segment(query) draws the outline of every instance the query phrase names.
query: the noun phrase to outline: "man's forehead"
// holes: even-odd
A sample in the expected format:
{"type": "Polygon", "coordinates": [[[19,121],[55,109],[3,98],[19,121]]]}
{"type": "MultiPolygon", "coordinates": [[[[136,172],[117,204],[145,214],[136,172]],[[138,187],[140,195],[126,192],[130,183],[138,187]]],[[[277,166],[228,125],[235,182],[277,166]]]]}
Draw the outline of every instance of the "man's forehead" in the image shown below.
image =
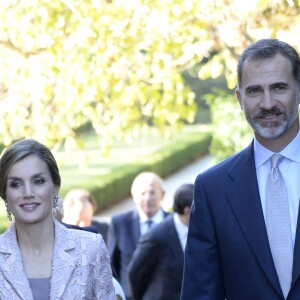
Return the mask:
{"type": "Polygon", "coordinates": [[[281,67],[281,65],[285,65],[288,68],[292,69],[292,66],[290,60],[286,57],[279,53],[276,54],[270,57],[249,57],[245,60],[243,64],[242,71],[249,68],[249,67],[260,68],[272,65],[273,64],[273,62],[276,67],[281,67]]]}
{"type": "Polygon", "coordinates": [[[283,83],[287,83],[293,79],[292,67],[289,60],[280,54],[270,58],[260,59],[256,60],[252,58],[245,61],[242,72],[242,83],[249,85],[262,85],[268,84],[266,85],[274,84],[282,82],[283,83]]]}

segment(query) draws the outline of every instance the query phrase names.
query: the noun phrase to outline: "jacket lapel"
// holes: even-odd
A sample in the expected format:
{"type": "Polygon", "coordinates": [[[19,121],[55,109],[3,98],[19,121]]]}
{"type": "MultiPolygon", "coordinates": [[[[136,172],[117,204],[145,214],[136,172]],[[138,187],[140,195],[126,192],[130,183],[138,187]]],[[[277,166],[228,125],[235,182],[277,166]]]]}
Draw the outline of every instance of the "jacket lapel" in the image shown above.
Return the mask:
{"type": "Polygon", "coordinates": [[[299,204],[298,212],[298,216],[296,234],[294,248],[294,254],[293,269],[292,282],[291,289],[295,283],[299,278],[300,274],[300,215],[299,217],[300,211],[300,206],[299,204]]]}
{"type": "Polygon", "coordinates": [[[53,257],[52,275],[51,282],[50,299],[64,298],[63,297],[65,290],[68,285],[73,273],[77,263],[76,257],[73,257],[72,253],[75,248],[75,242],[74,237],[72,233],[73,230],[69,230],[62,225],[55,221],[55,241],[53,257]]]}
{"type": "Polygon", "coordinates": [[[168,220],[168,224],[167,222],[168,227],[166,233],[167,231],[167,238],[170,243],[171,247],[170,248],[174,255],[174,257],[176,260],[176,265],[179,272],[182,272],[183,268],[184,260],[184,254],[181,243],[179,239],[178,234],[176,230],[174,221],[173,216],[172,214],[168,220]]]}
{"type": "Polygon", "coordinates": [[[267,235],[261,204],[258,186],[254,158],[253,143],[245,149],[237,158],[231,169],[229,170],[228,174],[231,179],[231,184],[227,190],[227,195],[228,201],[250,247],[258,263],[261,267],[268,279],[281,296],[282,294],[278,278],[273,261],[267,235]]]}
{"type": "Polygon", "coordinates": [[[15,292],[21,299],[28,300],[33,300],[32,294],[28,279],[23,266],[21,253],[17,242],[15,225],[13,224],[2,236],[0,242],[0,253],[1,257],[0,270],[7,281],[15,292]]]}
{"type": "Polygon", "coordinates": [[[131,219],[128,225],[128,238],[131,239],[132,243],[132,247],[133,251],[135,249],[140,237],[140,229],[139,216],[137,212],[138,211],[134,211],[131,216],[131,219]]]}

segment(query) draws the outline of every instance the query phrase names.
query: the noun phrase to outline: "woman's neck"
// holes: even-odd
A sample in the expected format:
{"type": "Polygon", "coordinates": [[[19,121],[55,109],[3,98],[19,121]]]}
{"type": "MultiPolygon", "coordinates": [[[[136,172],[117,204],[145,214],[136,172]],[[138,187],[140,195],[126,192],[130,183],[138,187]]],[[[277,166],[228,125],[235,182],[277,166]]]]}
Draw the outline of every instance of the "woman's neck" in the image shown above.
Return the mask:
{"type": "Polygon", "coordinates": [[[17,238],[19,246],[21,250],[30,251],[36,254],[40,253],[44,249],[49,247],[53,247],[54,241],[54,225],[53,220],[54,219],[50,218],[40,222],[28,224],[20,223],[16,222],[16,226],[17,238]]]}

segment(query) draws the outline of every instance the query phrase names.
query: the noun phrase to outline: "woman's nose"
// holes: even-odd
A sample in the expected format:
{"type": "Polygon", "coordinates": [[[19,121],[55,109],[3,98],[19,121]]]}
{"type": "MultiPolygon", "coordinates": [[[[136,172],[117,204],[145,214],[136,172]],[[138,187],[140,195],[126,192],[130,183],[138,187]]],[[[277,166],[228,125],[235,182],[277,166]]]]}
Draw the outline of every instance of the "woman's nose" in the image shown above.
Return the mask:
{"type": "Polygon", "coordinates": [[[24,188],[23,195],[24,198],[28,198],[29,199],[34,197],[34,192],[31,185],[29,184],[24,184],[24,188]]]}

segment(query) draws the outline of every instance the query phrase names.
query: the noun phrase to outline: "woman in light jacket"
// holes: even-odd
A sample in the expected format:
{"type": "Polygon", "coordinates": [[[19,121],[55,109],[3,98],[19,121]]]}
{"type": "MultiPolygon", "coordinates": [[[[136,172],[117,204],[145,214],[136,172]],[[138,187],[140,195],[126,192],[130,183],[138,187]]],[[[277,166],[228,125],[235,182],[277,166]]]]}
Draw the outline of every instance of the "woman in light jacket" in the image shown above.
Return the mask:
{"type": "Polygon", "coordinates": [[[83,231],[68,229],[53,218],[52,210],[59,207],[59,199],[58,195],[61,182],[59,171],[55,160],[51,152],[47,147],[32,139],[25,139],[12,144],[4,153],[0,160],[0,196],[5,202],[9,220],[14,216],[14,222],[0,237],[0,299],[42,300],[47,299],[91,299],[116,300],[112,278],[112,273],[106,248],[101,235],[83,231]]]}

